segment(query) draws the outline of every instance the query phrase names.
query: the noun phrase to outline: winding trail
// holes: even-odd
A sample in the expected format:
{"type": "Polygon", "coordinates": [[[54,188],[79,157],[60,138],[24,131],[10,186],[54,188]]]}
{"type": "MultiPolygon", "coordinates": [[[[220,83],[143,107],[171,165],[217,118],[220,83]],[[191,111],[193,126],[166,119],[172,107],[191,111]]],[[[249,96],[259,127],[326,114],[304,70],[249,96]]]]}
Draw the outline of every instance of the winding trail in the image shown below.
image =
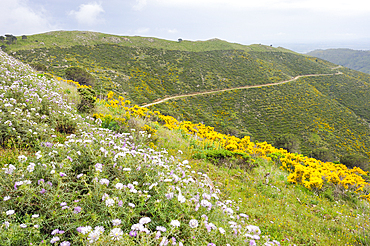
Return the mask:
{"type": "MultiPolygon", "coordinates": [[[[251,85],[224,89],[208,91],[203,92],[199,92],[188,94],[179,95],[175,96],[167,97],[163,99],[157,100],[151,103],[144,105],[140,106],[143,107],[149,107],[158,104],[162,103],[169,100],[181,98],[186,97],[201,95],[217,93],[227,91],[242,89],[258,88],[262,87],[278,85],[284,84],[289,82],[294,81],[300,78],[305,77],[325,76],[338,75],[343,74],[342,72],[338,71],[337,73],[331,74],[318,74],[300,75],[287,80],[275,83],[271,83],[258,85],[251,85]]],[[[341,67],[342,66],[338,66],[330,69],[337,69],[341,67]]]]}

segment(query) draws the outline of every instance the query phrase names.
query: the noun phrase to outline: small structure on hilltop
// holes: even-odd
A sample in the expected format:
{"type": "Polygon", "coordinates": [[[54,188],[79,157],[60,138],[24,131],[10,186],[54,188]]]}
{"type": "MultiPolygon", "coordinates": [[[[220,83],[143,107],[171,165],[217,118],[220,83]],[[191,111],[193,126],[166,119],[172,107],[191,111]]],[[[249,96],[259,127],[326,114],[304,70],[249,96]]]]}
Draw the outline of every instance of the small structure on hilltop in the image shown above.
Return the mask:
{"type": "Polygon", "coordinates": [[[179,38],[178,41],[179,43],[182,42],[182,38],[179,38]]]}

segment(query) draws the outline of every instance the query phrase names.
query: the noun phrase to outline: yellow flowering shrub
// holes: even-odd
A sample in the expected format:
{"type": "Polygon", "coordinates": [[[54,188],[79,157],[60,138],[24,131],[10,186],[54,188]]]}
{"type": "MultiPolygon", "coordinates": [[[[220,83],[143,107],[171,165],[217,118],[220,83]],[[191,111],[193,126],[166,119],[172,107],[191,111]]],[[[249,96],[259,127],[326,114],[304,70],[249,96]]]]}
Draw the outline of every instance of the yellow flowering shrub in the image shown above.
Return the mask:
{"type": "MultiPolygon", "coordinates": [[[[111,108],[119,108],[125,110],[125,118],[132,116],[135,117],[148,118],[152,117],[159,120],[165,127],[171,130],[180,129],[186,133],[196,136],[200,146],[217,146],[224,149],[235,152],[243,152],[255,157],[263,158],[269,161],[273,160],[281,164],[280,168],[289,172],[288,182],[297,184],[301,184],[308,189],[322,189],[325,184],[334,184],[353,191],[356,193],[363,191],[365,187],[370,185],[361,175],[366,175],[368,173],[357,167],[349,170],[345,165],[328,162],[324,162],[298,154],[290,153],[284,149],[278,149],[265,142],[251,142],[249,136],[241,138],[220,133],[214,130],[214,127],[207,126],[201,123],[195,124],[189,121],[179,121],[171,116],[162,115],[159,111],[151,112],[148,108],[144,108],[137,105],[129,106],[130,102],[120,97],[120,101],[113,99],[114,93],[108,93],[108,102],[101,100],[100,102],[111,108]]],[[[148,132],[155,130],[146,125],[142,129],[148,132]]],[[[359,196],[370,201],[370,195],[366,194],[359,196]]],[[[97,118],[104,118],[104,115],[93,115],[97,118]]]]}
{"type": "Polygon", "coordinates": [[[154,129],[151,127],[145,124],[142,128],[142,130],[147,132],[148,134],[155,135],[157,131],[158,130],[154,129]]]}

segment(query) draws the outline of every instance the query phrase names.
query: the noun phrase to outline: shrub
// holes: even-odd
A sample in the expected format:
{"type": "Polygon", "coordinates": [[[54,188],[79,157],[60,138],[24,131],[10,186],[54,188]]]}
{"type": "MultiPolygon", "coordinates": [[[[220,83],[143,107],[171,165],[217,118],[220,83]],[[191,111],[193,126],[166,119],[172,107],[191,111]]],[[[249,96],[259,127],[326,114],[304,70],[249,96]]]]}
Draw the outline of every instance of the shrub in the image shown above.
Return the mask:
{"type": "Polygon", "coordinates": [[[93,86],[95,81],[94,77],[90,74],[84,69],[79,67],[70,67],[65,70],[65,75],[68,80],[72,80],[78,82],[82,85],[88,85],[93,86]]]}
{"type": "Polygon", "coordinates": [[[333,157],[334,158],[332,153],[329,149],[325,148],[316,148],[318,149],[314,149],[311,154],[313,158],[320,160],[324,162],[328,162],[333,161],[333,157]]]}
{"type": "Polygon", "coordinates": [[[46,65],[42,64],[43,63],[35,62],[37,63],[33,63],[29,64],[31,67],[38,71],[43,71],[43,72],[47,71],[47,69],[46,65]]]}
{"type": "Polygon", "coordinates": [[[207,159],[211,161],[213,163],[217,165],[222,165],[226,166],[230,168],[234,168],[238,167],[246,170],[250,170],[255,166],[249,154],[244,153],[240,152],[235,152],[224,149],[212,149],[210,150],[203,150],[198,152],[193,155],[193,158],[200,159],[207,159]]]}
{"type": "Polygon", "coordinates": [[[281,134],[283,135],[279,135],[275,140],[275,144],[274,142],[275,147],[280,148],[286,149],[288,152],[295,153],[299,151],[300,142],[298,138],[295,135],[291,134],[281,134]]]}
{"type": "Polygon", "coordinates": [[[79,89],[78,87],[78,92],[81,97],[81,101],[80,102],[77,106],[78,111],[84,113],[91,113],[94,109],[95,108],[96,96],[95,98],[96,92],[90,87],[80,87],[79,89]]]}
{"type": "Polygon", "coordinates": [[[369,162],[368,158],[365,157],[357,154],[348,154],[346,155],[345,155],[340,158],[340,162],[350,168],[358,167],[364,170],[368,170],[369,168],[369,162]]]}
{"type": "Polygon", "coordinates": [[[62,117],[60,117],[60,118],[56,120],[56,131],[60,133],[69,134],[75,133],[77,126],[76,121],[71,119],[70,117],[66,116],[62,117]]]}

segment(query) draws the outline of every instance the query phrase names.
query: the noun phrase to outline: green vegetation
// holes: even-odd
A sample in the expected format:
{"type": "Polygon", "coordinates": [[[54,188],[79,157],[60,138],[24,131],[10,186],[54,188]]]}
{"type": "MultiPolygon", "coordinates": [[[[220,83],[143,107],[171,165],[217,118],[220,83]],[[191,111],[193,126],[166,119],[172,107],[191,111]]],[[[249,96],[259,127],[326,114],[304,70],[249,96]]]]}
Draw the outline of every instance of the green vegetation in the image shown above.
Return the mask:
{"type": "Polygon", "coordinates": [[[65,71],[65,76],[67,80],[72,80],[77,82],[81,85],[94,86],[94,77],[90,74],[84,69],[79,67],[68,67],[65,71]]]}
{"type": "Polygon", "coordinates": [[[315,50],[308,53],[308,55],[316,57],[327,60],[333,63],[337,64],[356,70],[366,73],[370,74],[370,51],[355,50],[347,49],[329,49],[325,50],[315,50]]]}
{"type": "Polygon", "coordinates": [[[96,96],[96,92],[90,87],[79,87],[77,90],[79,94],[81,99],[78,105],[77,106],[77,110],[82,113],[91,113],[93,112],[95,108],[96,96]]]}
{"type": "Polygon", "coordinates": [[[278,148],[282,148],[292,153],[296,153],[299,152],[300,146],[300,142],[298,138],[295,135],[291,134],[281,134],[283,135],[278,135],[275,139],[274,146],[278,148]]]}
{"type": "MultiPolygon", "coordinates": [[[[311,155],[314,158],[320,160],[324,162],[332,162],[334,161],[334,157],[332,153],[332,151],[327,148],[321,147],[322,148],[313,149],[311,155]]],[[[343,164],[344,164],[344,162],[340,162],[343,164]]],[[[345,165],[348,167],[350,166],[345,165]]],[[[352,166],[351,168],[353,168],[352,166]]]]}
{"type": "Polygon", "coordinates": [[[364,170],[368,170],[370,169],[369,165],[369,161],[368,158],[365,157],[357,154],[348,154],[346,155],[345,155],[340,158],[340,162],[350,168],[357,167],[359,167],[364,170]]]}
{"type": "Polygon", "coordinates": [[[45,72],[47,71],[47,66],[41,63],[37,62],[35,63],[30,63],[29,65],[33,68],[38,71],[45,72]]]}
{"type": "MultiPolygon", "coordinates": [[[[127,115],[128,109],[109,107],[99,103],[96,107],[97,113],[112,114],[101,122],[84,113],[78,114],[76,103],[79,99],[76,88],[62,82],[58,83],[34,72],[28,67],[0,52],[1,102],[0,107],[1,129],[12,134],[10,139],[23,139],[16,142],[9,141],[0,150],[0,241],[5,245],[155,245],[162,243],[192,245],[237,245],[252,244],[263,245],[267,240],[272,245],[369,245],[369,202],[336,185],[328,185],[322,190],[310,190],[298,184],[287,182],[288,173],[280,168],[279,156],[273,156],[271,162],[257,155],[251,156],[219,149],[196,136],[188,134],[181,130],[171,130],[148,117],[127,117],[127,121],[114,123],[113,117],[127,115]],[[120,133],[111,131],[116,123],[121,125],[120,133]],[[9,127],[9,122],[18,124],[13,129],[9,127]],[[33,145],[23,145],[33,141],[33,145]]],[[[317,95],[309,79],[302,79],[297,90],[292,90],[293,84],[280,85],[293,91],[284,90],[288,98],[280,101],[297,100],[291,96],[301,89],[305,93],[311,93],[310,102],[315,102],[317,95]]],[[[258,88],[248,91],[226,92],[227,96],[240,92],[244,96],[252,92],[252,100],[262,96],[258,88]]],[[[264,93],[276,95],[269,86],[264,93]]],[[[335,103],[336,109],[347,111],[343,106],[335,103]]],[[[316,143],[321,140],[314,136],[316,143]]],[[[212,94],[209,98],[220,96],[212,94]]],[[[278,90],[277,95],[284,92],[278,90]]]]}
{"type": "MultiPolygon", "coordinates": [[[[309,157],[313,149],[322,148],[327,148],[331,150],[336,161],[340,155],[352,152],[368,155],[370,143],[370,130],[367,121],[360,117],[353,111],[344,106],[341,102],[333,99],[333,94],[326,95],[318,90],[315,86],[325,81],[336,81],[336,77],[343,77],[337,81],[346,81],[349,85],[352,81],[343,75],[335,75],[331,76],[301,78],[297,81],[275,86],[231,91],[215,94],[201,95],[174,100],[152,106],[153,110],[158,110],[163,113],[176,116],[180,119],[196,122],[203,122],[207,125],[215,126],[217,130],[222,131],[227,127],[232,127],[239,130],[239,133],[249,133],[254,140],[274,143],[279,135],[286,134],[294,134],[301,142],[299,151],[309,157]]],[[[351,99],[360,101],[362,97],[351,99]]],[[[367,110],[360,105],[360,110],[367,110]]],[[[337,88],[334,83],[333,88],[337,88]]]]}
{"type": "Polygon", "coordinates": [[[26,63],[43,63],[48,66],[48,72],[64,78],[66,69],[70,67],[78,67],[86,69],[96,80],[96,89],[100,94],[111,90],[123,95],[137,104],[148,103],[165,96],[183,94],[249,85],[264,84],[278,82],[302,74],[331,73],[330,64],[299,55],[285,49],[259,45],[244,46],[237,44],[232,44],[218,40],[213,40],[202,42],[192,42],[184,41],[180,43],[156,39],[152,42],[140,37],[118,37],[123,42],[104,42],[103,34],[72,32],[57,32],[30,36],[16,45],[11,45],[9,53],[26,63]],[[63,44],[67,40],[79,40],[85,35],[89,41],[85,44],[69,42],[63,44]],[[44,45],[32,47],[28,45],[35,40],[43,40],[44,45]]]}
{"type": "Polygon", "coordinates": [[[262,52],[274,50],[284,52],[295,53],[291,51],[280,47],[278,48],[273,48],[269,46],[259,45],[253,45],[247,46],[235,43],[231,43],[217,39],[213,39],[206,41],[191,41],[183,40],[182,42],[172,41],[149,37],[131,36],[123,36],[113,35],[95,32],[83,31],[54,31],[46,33],[27,36],[27,39],[18,41],[17,44],[12,44],[12,51],[25,50],[30,50],[44,47],[48,48],[57,46],[58,47],[65,48],[82,45],[85,46],[92,46],[100,44],[114,44],[126,47],[147,47],[155,49],[172,50],[176,50],[189,52],[200,52],[216,50],[234,50],[255,51],[262,52]]]}
{"type": "Polygon", "coordinates": [[[98,98],[104,98],[107,92],[112,91],[136,104],[142,105],[171,96],[211,91],[244,86],[277,83],[299,75],[344,73],[330,76],[305,77],[293,82],[283,85],[225,92],[180,99],[156,105],[152,108],[182,119],[197,122],[204,122],[222,132],[231,134],[239,137],[250,136],[257,141],[276,142],[279,135],[294,134],[302,144],[294,150],[309,156],[314,155],[325,149],[332,153],[333,160],[339,160],[339,157],[351,152],[369,156],[369,130],[366,126],[370,120],[370,102],[369,75],[344,68],[333,69],[336,65],[323,60],[298,54],[285,49],[259,45],[244,46],[219,40],[192,42],[188,41],[176,42],[152,38],[136,37],[125,37],[89,32],[67,32],[62,31],[28,36],[9,46],[8,53],[28,64],[41,64],[46,67],[48,72],[56,76],[79,81],[77,77],[68,76],[68,71],[77,69],[86,71],[85,77],[92,81],[98,98]]]}

